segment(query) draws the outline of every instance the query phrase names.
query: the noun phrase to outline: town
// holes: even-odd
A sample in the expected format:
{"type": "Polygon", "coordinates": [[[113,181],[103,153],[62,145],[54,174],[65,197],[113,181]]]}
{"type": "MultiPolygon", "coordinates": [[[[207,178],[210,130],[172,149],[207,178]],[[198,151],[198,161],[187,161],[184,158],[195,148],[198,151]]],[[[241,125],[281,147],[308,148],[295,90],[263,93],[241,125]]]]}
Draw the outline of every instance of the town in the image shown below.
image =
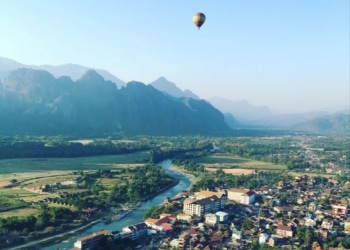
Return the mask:
{"type": "Polygon", "coordinates": [[[73,249],[92,249],[102,240],[108,237],[119,239],[129,238],[137,242],[137,249],[202,249],[206,250],[221,249],[306,249],[301,246],[306,245],[311,245],[313,249],[350,249],[350,238],[345,236],[350,235],[350,215],[347,208],[350,201],[348,193],[350,189],[350,181],[341,187],[337,181],[329,181],[304,175],[295,177],[293,181],[287,183],[280,181],[277,186],[265,187],[255,190],[231,188],[226,190],[218,189],[214,191],[204,190],[197,192],[183,191],[173,199],[167,198],[162,205],[171,203],[178,208],[178,213],[167,214],[163,213],[157,218],[149,218],[142,222],[125,227],[120,231],[113,231],[103,230],[90,235],[79,238],[75,243],[73,249]]]}

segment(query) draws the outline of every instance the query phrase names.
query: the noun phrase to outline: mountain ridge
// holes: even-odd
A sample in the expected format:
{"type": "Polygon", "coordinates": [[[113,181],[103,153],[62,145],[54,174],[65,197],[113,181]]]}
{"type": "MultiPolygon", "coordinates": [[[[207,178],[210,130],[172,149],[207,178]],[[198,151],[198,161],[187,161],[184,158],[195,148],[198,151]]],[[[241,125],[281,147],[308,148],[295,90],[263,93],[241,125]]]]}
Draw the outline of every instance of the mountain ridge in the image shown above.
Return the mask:
{"type": "MultiPolygon", "coordinates": [[[[299,124],[310,122],[318,118],[326,117],[326,119],[331,119],[330,115],[335,114],[336,108],[328,112],[289,113],[275,113],[265,106],[256,106],[252,105],[246,100],[233,101],[219,97],[213,97],[207,101],[219,111],[223,114],[226,122],[232,128],[258,128],[289,129],[297,129],[303,126],[299,124]]],[[[51,70],[51,74],[58,79],[63,88],[71,85],[71,82],[79,81],[91,68],[74,64],[66,64],[58,66],[43,65],[39,66],[35,66],[25,65],[8,58],[0,57],[0,80],[9,75],[13,69],[20,68],[29,68],[45,70],[45,68],[51,70]],[[66,71],[71,71],[71,73],[66,73],[66,71]],[[72,68],[74,69],[68,70],[66,70],[72,68]]],[[[178,98],[191,98],[201,100],[198,96],[189,90],[182,90],[176,86],[176,84],[167,80],[164,76],[159,78],[148,84],[171,97],[178,98]]],[[[120,89],[126,86],[127,84],[105,70],[98,70],[92,69],[105,79],[114,83],[120,89]]],[[[32,85],[26,89],[21,90],[30,92],[39,87],[32,85]]],[[[310,130],[321,131],[315,126],[304,126],[310,130]]],[[[350,113],[350,112],[344,109],[343,114],[350,113]]],[[[325,131],[329,130],[324,127],[325,131]]]]}
{"type": "Polygon", "coordinates": [[[101,75],[104,79],[109,80],[115,83],[119,88],[125,85],[126,83],[115,76],[106,70],[102,69],[97,69],[71,63],[56,66],[50,65],[29,65],[23,64],[11,59],[0,56],[0,79],[4,78],[7,75],[13,70],[20,68],[24,68],[39,69],[47,71],[57,78],[63,76],[67,76],[74,80],[78,80],[84,75],[86,71],[90,70],[94,70],[101,75]]]}
{"type": "Polygon", "coordinates": [[[0,119],[5,122],[0,123],[0,131],[15,133],[65,133],[86,134],[93,133],[97,134],[119,132],[130,134],[169,135],[222,134],[231,132],[230,127],[225,123],[223,114],[208,103],[203,100],[197,100],[190,98],[175,98],[165,94],[152,86],[137,82],[131,82],[119,89],[113,82],[106,80],[95,71],[89,70],[79,79],[75,81],[68,77],[56,78],[47,71],[24,68],[20,68],[12,71],[0,84],[0,107],[0,119]]]}

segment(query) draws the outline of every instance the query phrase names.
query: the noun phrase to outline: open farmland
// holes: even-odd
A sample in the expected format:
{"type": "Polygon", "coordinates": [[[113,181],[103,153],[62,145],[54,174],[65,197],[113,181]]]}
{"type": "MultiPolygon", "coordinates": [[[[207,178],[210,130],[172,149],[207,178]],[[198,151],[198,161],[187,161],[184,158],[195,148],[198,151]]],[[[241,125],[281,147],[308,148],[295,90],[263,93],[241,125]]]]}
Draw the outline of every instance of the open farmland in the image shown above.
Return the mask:
{"type": "Polygon", "coordinates": [[[68,158],[57,158],[21,159],[8,159],[0,160],[0,178],[3,179],[2,176],[4,174],[25,173],[29,173],[33,172],[35,173],[60,170],[63,171],[76,170],[74,171],[83,170],[99,170],[121,168],[129,167],[134,167],[141,164],[149,161],[149,151],[144,151],[131,154],[116,155],[102,156],[88,157],[68,158]]]}
{"type": "Polygon", "coordinates": [[[3,218],[19,216],[19,215],[25,217],[37,214],[39,210],[40,209],[32,208],[31,208],[27,207],[29,208],[18,209],[14,209],[9,211],[3,212],[1,213],[1,217],[3,218]]]}
{"type": "MultiPolygon", "coordinates": [[[[5,210],[0,215],[6,217],[14,215],[19,216],[24,216],[36,213],[36,208],[28,207],[25,202],[31,203],[40,201],[49,198],[55,198],[59,197],[58,192],[78,192],[73,188],[55,188],[49,192],[44,191],[40,189],[46,185],[54,185],[58,183],[64,183],[71,182],[80,175],[81,172],[88,173],[98,170],[116,170],[126,168],[132,168],[143,165],[149,161],[149,151],[144,151],[131,154],[103,156],[74,158],[56,158],[34,159],[27,158],[23,159],[10,159],[0,160],[0,198],[1,196],[0,205],[5,210]],[[9,207],[5,209],[5,205],[9,207]]],[[[115,184],[116,178],[102,178],[97,182],[109,189],[115,184]]],[[[49,206],[60,206],[50,202],[49,206]]]]}
{"type": "Polygon", "coordinates": [[[219,168],[225,170],[234,174],[238,174],[240,171],[244,174],[248,174],[247,170],[270,170],[268,171],[277,170],[286,170],[287,168],[286,166],[272,163],[259,161],[248,159],[242,158],[238,156],[233,155],[229,154],[217,153],[212,155],[204,157],[199,158],[195,160],[197,163],[202,164],[205,168],[210,170],[219,168]],[[236,168],[238,170],[232,170],[236,168]]]}

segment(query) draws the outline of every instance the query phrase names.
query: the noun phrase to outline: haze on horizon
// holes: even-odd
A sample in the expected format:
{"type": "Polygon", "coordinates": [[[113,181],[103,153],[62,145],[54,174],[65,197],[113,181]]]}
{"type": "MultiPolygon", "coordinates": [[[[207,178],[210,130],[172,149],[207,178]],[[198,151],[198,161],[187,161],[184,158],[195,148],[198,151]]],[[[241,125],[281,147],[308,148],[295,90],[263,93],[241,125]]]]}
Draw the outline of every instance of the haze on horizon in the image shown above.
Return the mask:
{"type": "Polygon", "coordinates": [[[9,58],[24,64],[37,65],[49,64],[56,65],[71,63],[107,70],[125,82],[133,80],[149,83],[163,76],[183,90],[188,89],[203,99],[209,99],[215,96],[234,101],[244,99],[255,106],[267,106],[272,109],[287,112],[303,112],[326,109],[350,108],[349,60],[349,0],[330,1],[326,0],[262,1],[255,0],[251,1],[201,0],[194,1],[180,0],[164,2],[160,0],[148,1],[137,0],[131,1],[53,0],[49,3],[37,0],[5,0],[0,2],[0,28],[2,32],[0,42],[0,56],[9,58]],[[192,23],[192,15],[199,10],[207,15],[206,21],[199,31],[192,23]]]}

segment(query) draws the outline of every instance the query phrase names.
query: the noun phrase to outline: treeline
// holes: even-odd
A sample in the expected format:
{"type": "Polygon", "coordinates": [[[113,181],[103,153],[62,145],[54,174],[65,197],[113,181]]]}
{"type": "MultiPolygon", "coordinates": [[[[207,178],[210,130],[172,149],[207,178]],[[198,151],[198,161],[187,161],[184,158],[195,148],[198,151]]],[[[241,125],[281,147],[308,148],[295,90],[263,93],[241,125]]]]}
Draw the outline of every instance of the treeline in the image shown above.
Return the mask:
{"type": "Polygon", "coordinates": [[[49,207],[44,204],[41,207],[39,212],[37,216],[33,216],[33,215],[25,217],[14,217],[0,218],[0,235],[7,235],[13,233],[24,235],[29,235],[35,231],[44,229],[50,227],[62,226],[62,221],[72,221],[77,213],[70,210],[70,209],[62,207],[49,207]]]}
{"type": "Polygon", "coordinates": [[[226,174],[222,169],[218,169],[214,172],[206,172],[204,166],[198,163],[188,160],[185,161],[175,161],[174,164],[185,169],[198,177],[195,183],[191,187],[191,191],[198,191],[209,188],[209,189],[214,190],[218,187],[223,189],[230,188],[235,188],[239,187],[242,188],[255,189],[265,185],[270,186],[276,185],[280,180],[290,181],[294,178],[281,172],[261,171],[248,175],[238,175],[226,174]]]}
{"type": "Polygon", "coordinates": [[[60,157],[64,158],[75,157],[81,157],[103,155],[123,154],[136,152],[149,149],[148,145],[137,143],[120,144],[116,144],[107,141],[90,143],[91,144],[83,145],[82,143],[76,142],[49,144],[42,141],[26,141],[22,142],[10,142],[4,143],[3,141],[0,145],[0,159],[19,158],[39,158],[60,157]]]}
{"type": "Polygon", "coordinates": [[[213,146],[211,142],[205,142],[205,143],[197,145],[192,145],[191,147],[183,148],[187,146],[185,145],[181,145],[183,146],[178,148],[170,147],[165,148],[159,147],[153,148],[150,153],[151,153],[151,162],[154,163],[160,162],[167,159],[189,159],[209,154],[209,153],[213,148],[213,146]]]}
{"type": "Polygon", "coordinates": [[[131,177],[123,184],[118,183],[113,186],[111,193],[111,199],[116,202],[122,202],[137,201],[144,200],[153,196],[178,183],[179,181],[167,175],[161,167],[153,165],[147,165],[142,167],[138,167],[128,171],[132,171],[131,177]]]}

